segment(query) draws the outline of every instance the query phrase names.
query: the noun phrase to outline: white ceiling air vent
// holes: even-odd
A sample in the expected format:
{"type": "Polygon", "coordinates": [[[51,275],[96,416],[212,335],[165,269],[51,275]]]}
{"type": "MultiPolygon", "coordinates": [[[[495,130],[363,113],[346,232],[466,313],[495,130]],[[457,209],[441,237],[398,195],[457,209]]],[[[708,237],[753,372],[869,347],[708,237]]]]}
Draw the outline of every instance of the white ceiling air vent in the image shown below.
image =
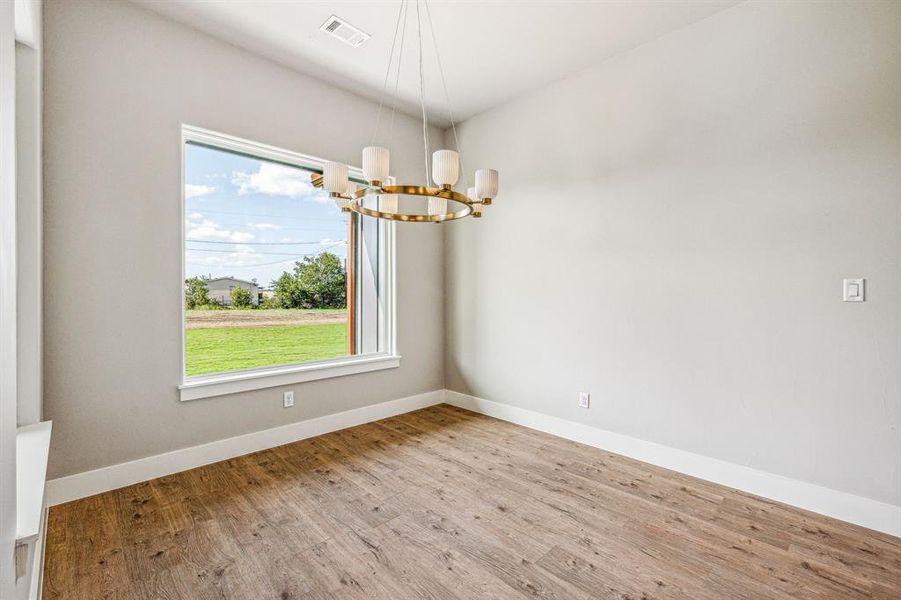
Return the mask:
{"type": "Polygon", "coordinates": [[[368,40],[371,36],[340,18],[332,14],[319,29],[332,36],[353,47],[358,47],[368,40]]]}

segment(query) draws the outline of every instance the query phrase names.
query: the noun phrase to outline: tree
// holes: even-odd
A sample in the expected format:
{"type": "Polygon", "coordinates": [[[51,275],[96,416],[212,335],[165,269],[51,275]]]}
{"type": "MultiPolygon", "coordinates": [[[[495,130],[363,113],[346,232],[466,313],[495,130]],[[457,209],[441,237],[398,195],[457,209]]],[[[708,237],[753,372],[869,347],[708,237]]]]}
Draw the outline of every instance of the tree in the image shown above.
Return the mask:
{"type": "Polygon", "coordinates": [[[294,308],[299,306],[300,300],[300,296],[296,279],[292,273],[287,272],[283,272],[281,276],[276,280],[272,282],[274,292],[273,301],[275,305],[281,308],[294,308]]]}
{"type": "Polygon", "coordinates": [[[232,308],[249,308],[252,304],[252,296],[250,290],[242,287],[234,287],[230,293],[232,308]]]}
{"type": "Polygon", "coordinates": [[[284,272],[277,280],[273,282],[275,302],[278,306],[285,308],[343,308],[346,304],[346,272],[339,257],[332,253],[324,252],[314,257],[306,257],[301,261],[296,262],[293,273],[284,272]]]}
{"type": "Polygon", "coordinates": [[[207,279],[203,277],[193,277],[185,280],[185,308],[191,309],[206,305],[210,303],[207,279]]]}
{"type": "Polygon", "coordinates": [[[302,295],[304,305],[308,308],[343,308],[346,304],[346,274],[340,259],[334,253],[324,252],[314,257],[305,257],[302,262],[295,263],[295,276],[302,295]]]}

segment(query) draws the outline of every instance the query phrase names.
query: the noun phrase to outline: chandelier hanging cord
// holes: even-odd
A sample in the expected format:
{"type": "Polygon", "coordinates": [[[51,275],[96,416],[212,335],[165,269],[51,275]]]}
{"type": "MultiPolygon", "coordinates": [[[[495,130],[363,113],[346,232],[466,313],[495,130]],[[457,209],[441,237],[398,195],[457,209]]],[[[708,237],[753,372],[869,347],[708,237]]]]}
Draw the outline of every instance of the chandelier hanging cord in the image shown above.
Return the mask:
{"type": "Polygon", "coordinates": [[[437,39],[430,11],[429,1],[425,0],[426,14],[432,38],[435,53],[446,102],[449,119],[451,123],[455,146],[459,156],[460,171],[463,175],[465,188],[469,187],[468,173],[465,169],[463,158],[463,150],[459,141],[451,102],[439,49],[437,39]]]}
{"type": "Polygon", "coordinates": [[[407,26],[408,8],[408,4],[407,0],[401,0],[401,7],[403,11],[403,25],[401,31],[401,37],[395,81],[394,88],[391,115],[389,127],[388,143],[388,147],[392,147],[394,126],[398,94],[399,83],[403,53],[405,42],[405,34],[407,26]]]}
{"type": "Polygon", "coordinates": [[[419,78],[420,90],[420,102],[422,115],[423,129],[424,157],[426,179],[425,180],[425,186],[429,186],[431,182],[429,159],[429,147],[428,122],[424,98],[424,73],[423,60],[422,37],[422,23],[420,11],[420,0],[416,0],[418,43],[419,78]]]}
{"type": "MultiPolygon", "coordinates": [[[[404,8],[405,0],[401,0],[400,6],[399,6],[389,59],[388,68],[387,68],[380,97],[375,127],[371,139],[370,145],[374,145],[379,132],[381,117],[385,96],[390,75],[391,67],[393,62],[399,27],[401,22],[401,14],[404,8]]],[[[400,70],[400,55],[398,55],[398,75],[400,70]]]]}

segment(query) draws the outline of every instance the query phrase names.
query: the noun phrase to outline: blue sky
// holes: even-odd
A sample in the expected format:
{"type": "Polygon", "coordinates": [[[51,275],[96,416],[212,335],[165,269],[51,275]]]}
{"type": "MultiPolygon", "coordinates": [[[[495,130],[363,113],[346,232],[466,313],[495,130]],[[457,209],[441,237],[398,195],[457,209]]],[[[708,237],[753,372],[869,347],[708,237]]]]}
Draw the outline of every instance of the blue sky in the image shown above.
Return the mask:
{"type": "Polygon", "coordinates": [[[327,250],[344,259],[346,255],[346,218],[324,192],[309,185],[309,171],[187,143],[185,150],[185,200],[186,238],[185,265],[187,278],[198,275],[229,276],[250,280],[254,278],[265,287],[306,254],[313,254],[327,250]]]}

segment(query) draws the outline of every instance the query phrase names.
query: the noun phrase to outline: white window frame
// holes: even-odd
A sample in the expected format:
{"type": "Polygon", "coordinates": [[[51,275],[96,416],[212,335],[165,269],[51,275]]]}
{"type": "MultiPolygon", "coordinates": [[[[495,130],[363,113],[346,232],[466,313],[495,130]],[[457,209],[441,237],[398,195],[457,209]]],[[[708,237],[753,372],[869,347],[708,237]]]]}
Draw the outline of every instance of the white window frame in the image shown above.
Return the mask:
{"type": "MultiPolygon", "coordinates": [[[[383,308],[379,330],[379,342],[380,352],[325,360],[257,368],[195,376],[186,376],[185,311],[183,294],[178,298],[181,309],[181,375],[178,387],[180,400],[186,401],[368,372],[399,367],[401,358],[396,349],[395,223],[383,222],[384,245],[379,245],[384,254],[380,256],[380,278],[385,278],[380,299],[383,308]]],[[[326,161],[319,158],[188,125],[181,124],[181,189],[180,193],[181,247],[181,276],[179,289],[183,288],[186,274],[185,261],[186,230],[185,219],[185,144],[193,142],[249,156],[297,166],[304,169],[321,172],[326,161]]],[[[349,167],[349,176],[353,179],[363,180],[362,168],[349,167]]]]}

